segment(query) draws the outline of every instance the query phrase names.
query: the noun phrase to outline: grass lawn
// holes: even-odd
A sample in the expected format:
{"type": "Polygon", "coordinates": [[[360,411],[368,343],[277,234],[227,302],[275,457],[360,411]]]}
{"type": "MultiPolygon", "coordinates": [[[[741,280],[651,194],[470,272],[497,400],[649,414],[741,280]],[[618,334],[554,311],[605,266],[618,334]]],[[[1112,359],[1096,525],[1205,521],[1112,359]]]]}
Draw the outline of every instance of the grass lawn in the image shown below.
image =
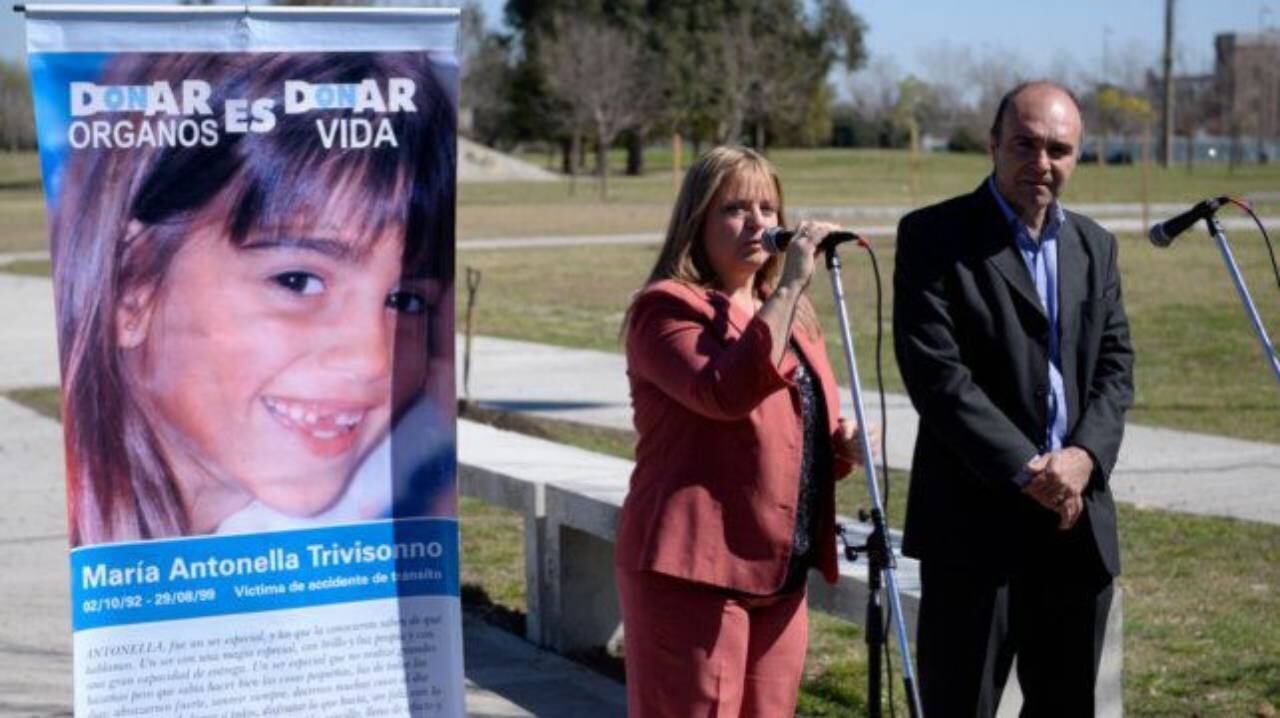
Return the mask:
{"type": "MultiPolygon", "coordinates": [[[[675,193],[669,151],[655,148],[647,154],[647,173],[640,177],[612,176],[610,202],[600,203],[593,179],[581,176],[571,197],[568,182],[529,183],[525,182],[463,184],[459,186],[458,237],[475,238],[646,232],[660,232],[665,225],[675,193]]],[[[913,193],[908,153],[888,150],[779,150],[769,153],[783,176],[788,203],[793,206],[920,205],[972,189],[990,168],[985,156],[930,153],[922,157],[917,190],[913,193]]],[[[42,249],[47,245],[44,208],[40,193],[38,164],[35,153],[0,154],[0,253],[42,249]]],[[[1274,192],[1280,184],[1280,165],[1242,166],[1233,171],[1224,165],[1202,165],[1188,173],[1184,167],[1151,170],[1151,200],[1188,202],[1218,193],[1241,195],[1257,192],[1274,192]]],[[[1096,167],[1081,166],[1068,192],[1068,202],[1136,202],[1142,197],[1139,166],[1096,167]]],[[[1271,201],[1260,207],[1267,211],[1280,209],[1279,202],[1271,201]]],[[[620,172],[622,153],[613,153],[613,164],[620,172]]],[[[545,154],[526,158],[545,167],[545,154]]],[[[685,165],[692,156],[686,147],[685,165]]]]}

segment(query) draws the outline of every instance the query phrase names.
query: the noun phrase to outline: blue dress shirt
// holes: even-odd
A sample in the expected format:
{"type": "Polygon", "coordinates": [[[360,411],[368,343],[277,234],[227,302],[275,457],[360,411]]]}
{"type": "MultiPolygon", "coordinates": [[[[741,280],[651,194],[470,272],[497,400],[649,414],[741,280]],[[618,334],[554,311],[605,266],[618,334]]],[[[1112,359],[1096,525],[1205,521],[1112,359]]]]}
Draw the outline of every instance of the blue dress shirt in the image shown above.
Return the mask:
{"type": "MultiPolygon", "coordinates": [[[[1037,241],[999,193],[993,175],[988,178],[988,186],[1003,214],[1034,283],[1041,303],[1050,324],[1048,355],[1048,373],[1050,390],[1046,399],[1049,420],[1045,435],[1039,447],[1041,455],[1063,448],[1067,425],[1067,409],[1061,359],[1058,284],[1058,237],[1066,216],[1056,199],[1047,210],[1047,221],[1037,241]]],[[[1024,470],[1015,475],[1015,480],[1021,487],[1029,483],[1030,477],[1024,470]]]]}

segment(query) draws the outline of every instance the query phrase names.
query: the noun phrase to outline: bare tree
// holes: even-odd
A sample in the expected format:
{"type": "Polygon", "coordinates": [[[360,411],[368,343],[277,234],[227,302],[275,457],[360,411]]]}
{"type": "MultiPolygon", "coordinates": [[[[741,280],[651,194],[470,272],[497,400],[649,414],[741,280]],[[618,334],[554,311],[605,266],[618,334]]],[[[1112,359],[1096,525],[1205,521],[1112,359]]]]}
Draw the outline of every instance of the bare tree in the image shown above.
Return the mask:
{"type": "Polygon", "coordinates": [[[969,79],[976,90],[976,110],[979,117],[992,118],[1002,96],[1020,82],[1031,78],[1028,68],[1024,60],[1012,52],[992,51],[978,58],[968,69],[969,79]]]}
{"type": "Polygon", "coordinates": [[[462,9],[458,54],[462,66],[459,129],[484,144],[494,146],[506,133],[512,104],[509,89],[513,73],[508,42],[499,34],[486,31],[483,10],[475,0],[468,0],[462,9]]]}
{"type": "Polygon", "coordinates": [[[620,132],[643,122],[656,108],[660,97],[658,79],[646,69],[647,53],[628,34],[597,19],[572,15],[559,15],[552,21],[552,33],[542,39],[540,59],[551,89],[569,106],[569,122],[575,137],[589,132],[596,142],[596,163],[602,199],[608,197],[607,150],[620,132]]]}
{"type": "Polygon", "coordinates": [[[1132,40],[1113,51],[1109,62],[1111,77],[1110,83],[1127,91],[1132,92],[1140,90],[1144,87],[1146,73],[1155,65],[1156,53],[1152,48],[1143,42],[1132,40]]]}
{"type": "Polygon", "coordinates": [[[763,151],[765,143],[765,128],[772,114],[783,108],[794,113],[806,96],[804,85],[788,73],[784,75],[777,70],[786,67],[789,60],[789,48],[771,38],[764,38],[752,30],[760,20],[751,8],[746,8],[721,28],[717,45],[722,58],[722,73],[720,83],[723,94],[723,106],[715,135],[716,142],[721,143],[737,141],[749,123],[753,131],[752,144],[763,151]]]}
{"type": "MultiPolygon", "coordinates": [[[[1060,83],[1078,93],[1082,92],[1084,88],[1094,83],[1089,72],[1081,63],[1079,55],[1064,49],[1059,49],[1053,53],[1047,65],[1047,71],[1043,76],[1060,83]]],[[[1110,62],[1115,63],[1114,56],[1110,62]]],[[[1127,73],[1127,69],[1120,72],[1127,73]]],[[[1137,82],[1142,82],[1140,77],[1137,82]]]]}
{"type": "MultiPolygon", "coordinates": [[[[926,79],[930,79],[939,90],[940,96],[960,105],[953,113],[952,139],[955,146],[987,146],[990,124],[1001,97],[1020,82],[1043,74],[1025,59],[1012,51],[988,48],[975,52],[966,47],[958,48],[944,44],[942,48],[934,53],[926,79]],[[964,142],[955,142],[960,137],[964,142]]],[[[1050,77],[1059,77],[1057,73],[1068,71],[1059,57],[1050,63],[1050,77]]]]}
{"type": "Polygon", "coordinates": [[[25,67],[0,60],[0,149],[12,151],[35,148],[36,141],[30,81],[25,67]]]}
{"type": "Polygon", "coordinates": [[[890,114],[897,104],[899,87],[905,76],[900,67],[888,56],[876,56],[871,59],[865,67],[848,75],[848,88],[856,109],[865,116],[876,117],[890,114]]]}

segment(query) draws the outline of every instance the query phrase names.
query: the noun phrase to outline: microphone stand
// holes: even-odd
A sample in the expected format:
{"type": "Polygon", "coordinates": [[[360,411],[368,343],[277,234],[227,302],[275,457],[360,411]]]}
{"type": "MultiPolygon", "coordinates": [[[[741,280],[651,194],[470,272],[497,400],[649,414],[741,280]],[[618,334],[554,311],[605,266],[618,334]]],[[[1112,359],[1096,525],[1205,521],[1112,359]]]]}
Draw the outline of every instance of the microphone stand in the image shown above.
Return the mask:
{"type": "Polygon", "coordinates": [[[1280,381],[1280,359],[1273,344],[1269,338],[1228,244],[1224,228],[1214,214],[1206,218],[1208,230],[1218,247],[1260,342],[1265,356],[1278,381],[1280,381]]]}
{"type": "Polygon", "coordinates": [[[852,400],[858,424],[867,481],[867,487],[872,506],[870,514],[873,529],[864,546],[858,547],[846,545],[846,555],[852,560],[858,552],[866,554],[868,561],[868,593],[866,619],[866,641],[868,648],[868,705],[870,718],[881,717],[881,657],[885,642],[881,579],[886,586],[901,656],[903,679],[910,716],[914,718],[922,718],[923,714],[915,678],[896,574],[896,563],[889,541],[889,534],[877,483],[875,463],[866,419],[841,278],[841,262],[834,242],[824,248],[841,334],[845,360],[849,375],[852,400]]]}

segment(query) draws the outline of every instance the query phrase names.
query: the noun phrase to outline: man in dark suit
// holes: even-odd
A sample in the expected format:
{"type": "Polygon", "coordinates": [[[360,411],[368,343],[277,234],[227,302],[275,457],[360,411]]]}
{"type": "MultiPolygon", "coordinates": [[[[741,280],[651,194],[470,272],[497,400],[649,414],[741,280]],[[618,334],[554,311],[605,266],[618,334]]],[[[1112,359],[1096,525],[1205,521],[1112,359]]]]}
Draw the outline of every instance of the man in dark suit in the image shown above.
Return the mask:
{"type": "Polygon", "coordinates": [[[1075,167],[1083,130],[1078,103],[1066,89],[1046,81],[1018,85],[1002,100],[989,136],[994,171],[974,192],[910,213],[899,225],[894,304],[895,349],[906,387],[920,416],[907,509],[904,552],[921,560],[922,586],[917,645],[922,698],[929,717],[993,715],[1015,654],[1026,716],[1092,716],[1094,687],[1114,578],[1119,572],[1115,509],[1108,485],[1132,396],[1132,353],[1122,300],[1115,239],[1090,219],[1065,210],[1058,200],[1075,167]]]}

